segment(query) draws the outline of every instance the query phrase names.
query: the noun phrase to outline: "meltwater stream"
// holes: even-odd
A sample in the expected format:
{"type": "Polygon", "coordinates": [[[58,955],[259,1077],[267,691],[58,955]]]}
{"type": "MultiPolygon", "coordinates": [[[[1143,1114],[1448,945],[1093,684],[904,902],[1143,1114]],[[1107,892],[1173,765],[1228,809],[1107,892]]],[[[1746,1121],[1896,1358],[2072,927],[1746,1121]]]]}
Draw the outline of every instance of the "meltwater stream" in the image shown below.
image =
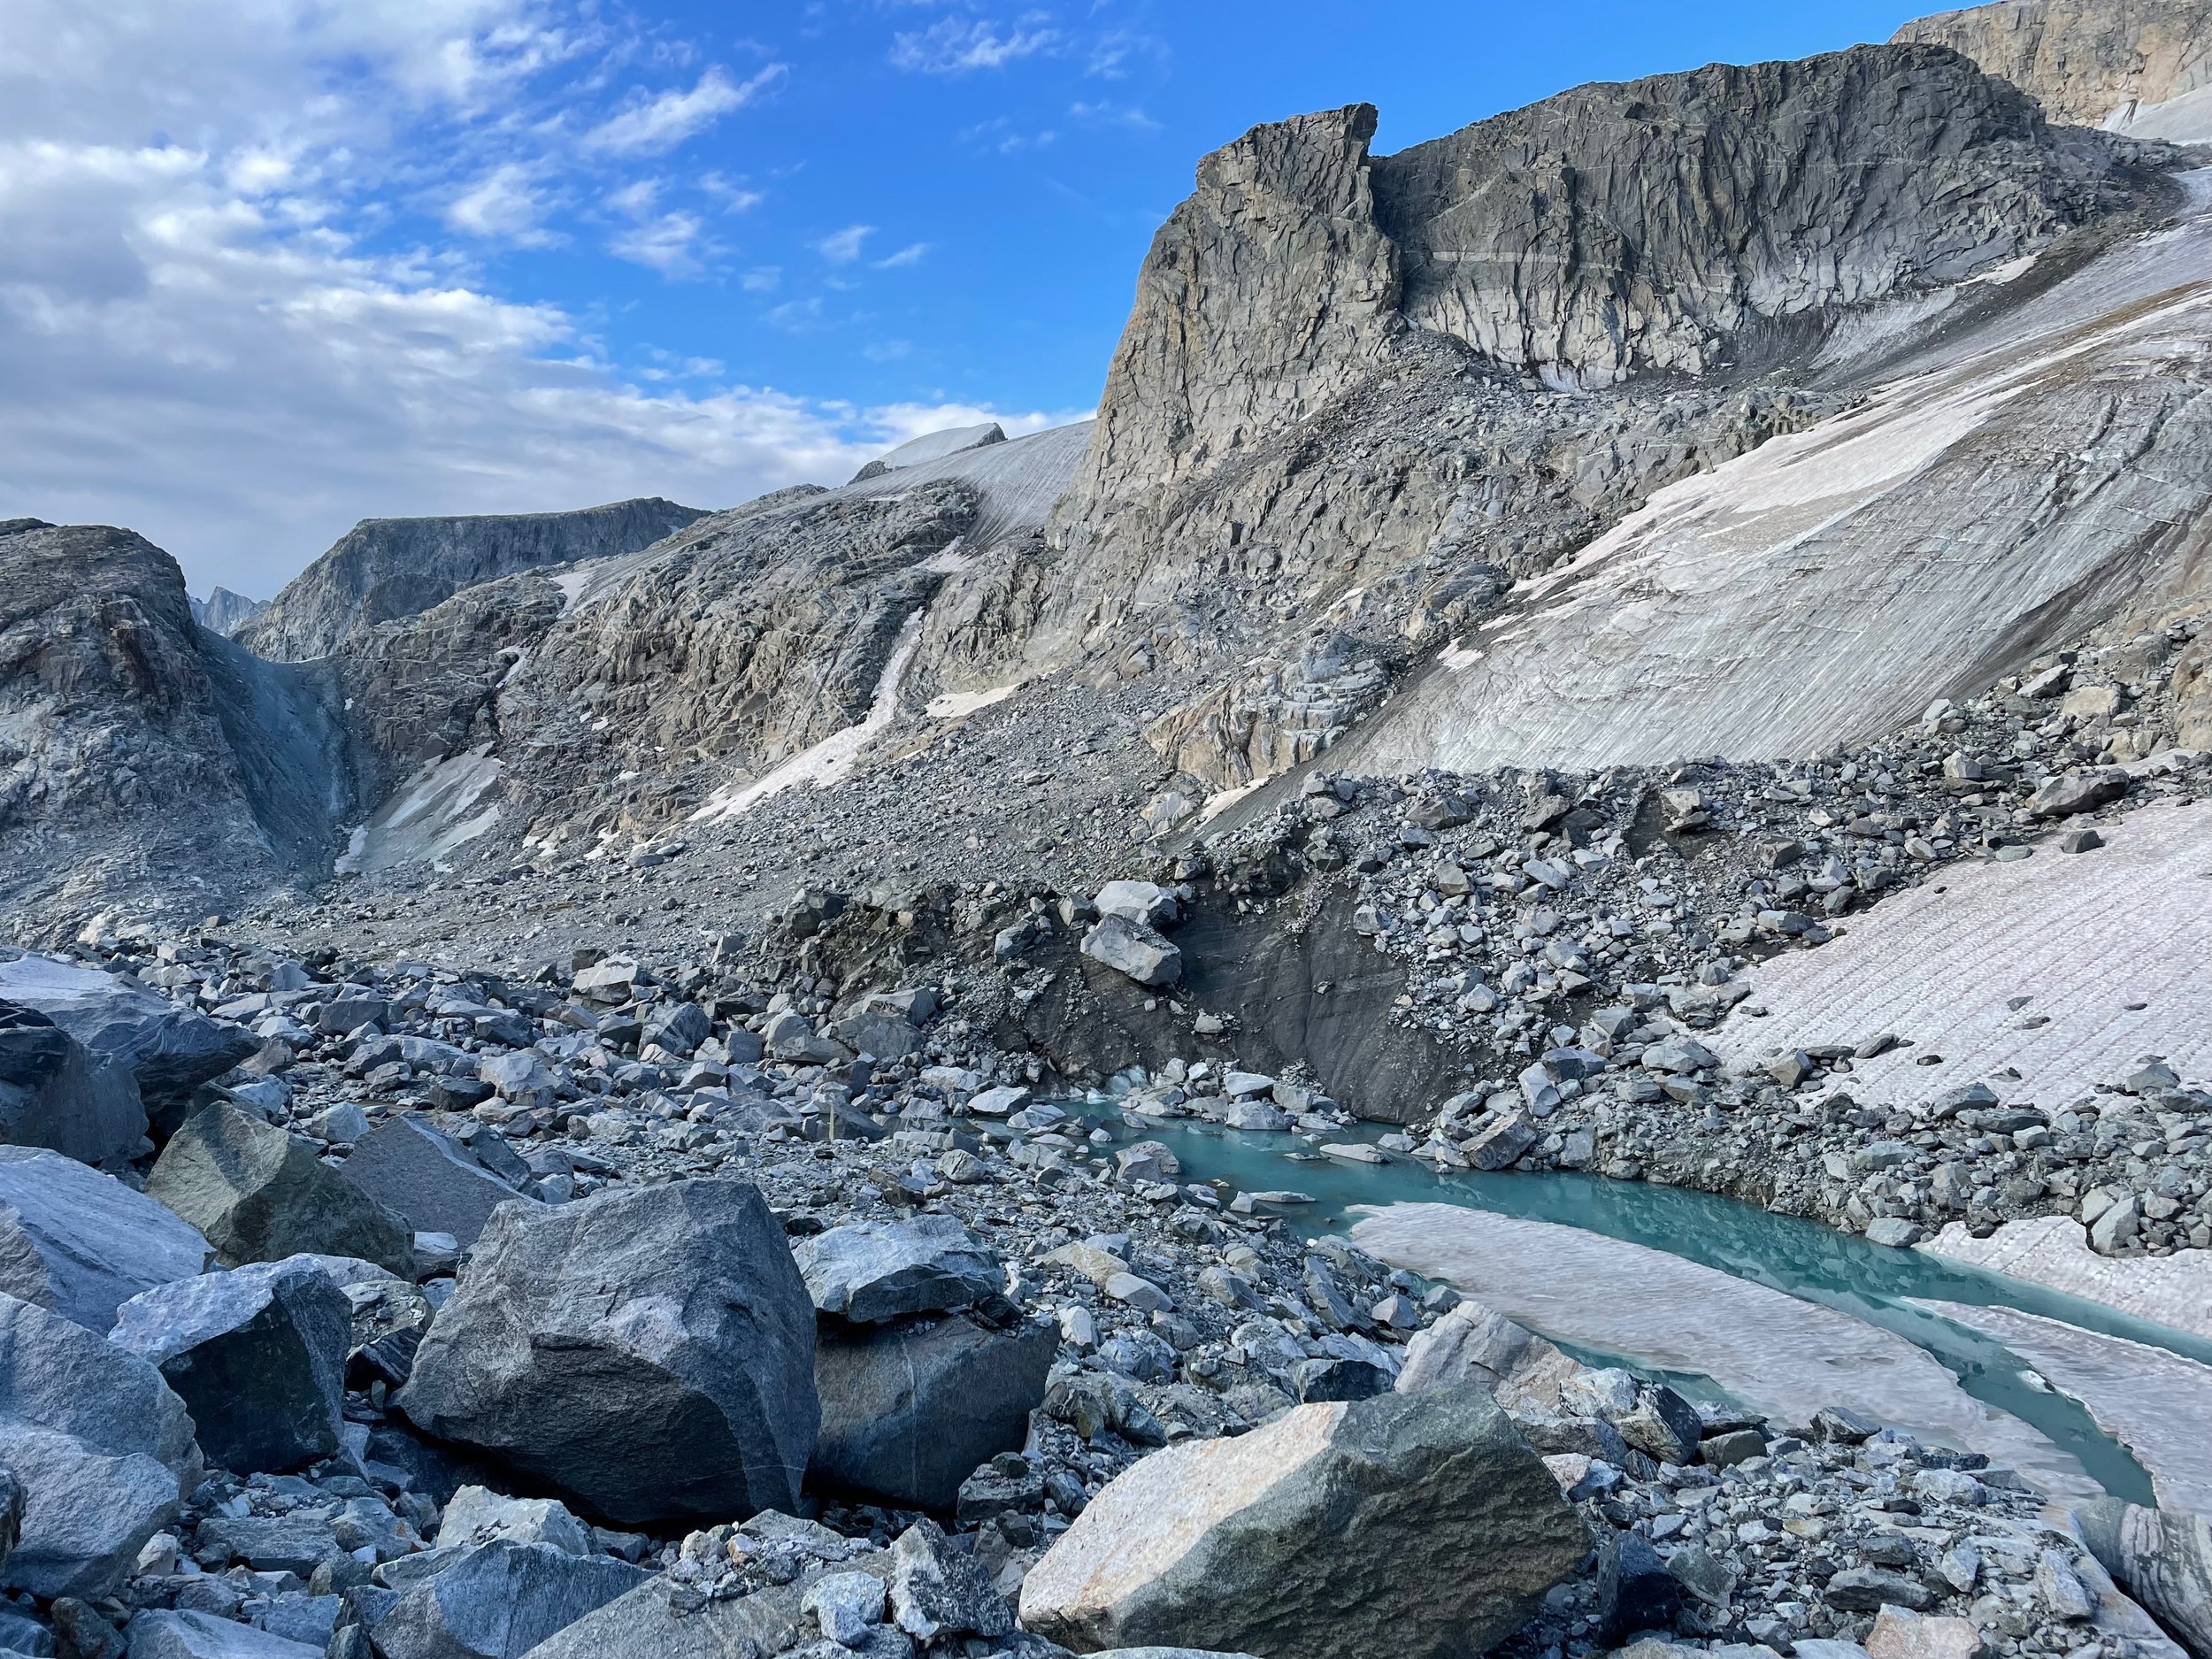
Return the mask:
{"type": "MultiPolygon", "coordinates": [[[[1448,1204],[1526,1220],[1559,1224],[1654,1249],[1847,1316],[1894,1334],[1935,1359],[1971,1398],[2024,1422],[2078,1463],[2093,1483],[2133,1502],[2154,1502],[2148,1476],[2124,1448],[2098,1429],[2078,1403],[2041,1386],[2026,1363],[1998,1342],[1912,1304],[1915,1300],[2008,1307],[2212,1363],[2212,1344],[2062,1294],[1909,1249],[1887,1248],[1811,1221],[1772,1214],[1744,1202],[1696,1191],[1564,1172],[1547,1174],[1442,1172],[1399,1156],[1377,1165],[1319,1156],[1313,1142],[1294,1135],[1234,1131],[1187,1120],[1126,1121],[1112,1101],[1077,1103],[1087,1121],[1124,1142],[1156,1139],[1175,1151],[1186,1180],[1218,1184],[1226,1194],[1295,1191],[1314,1201],[1271,1210],[1303,1233],[1348,1232],[1363,1215],[1396,1204],[1448,1204]]],[[[1653,1375],[1667,1369],[1632,1351],[1597,1352],[1582,1344],[1583,1357],[1620,1361],[1653,1375]]],[[[1378,1139],[1386,1129],[1345,1130],[1332,1144],[1378,1139]]],[[[1850,1405],[1848,1385],[1839,1385],[1836,1403],[1850,1405]]],[[[1617,1287],[1624,1298],[1637,1293],[1632,1282],[1617,1287]]]]}

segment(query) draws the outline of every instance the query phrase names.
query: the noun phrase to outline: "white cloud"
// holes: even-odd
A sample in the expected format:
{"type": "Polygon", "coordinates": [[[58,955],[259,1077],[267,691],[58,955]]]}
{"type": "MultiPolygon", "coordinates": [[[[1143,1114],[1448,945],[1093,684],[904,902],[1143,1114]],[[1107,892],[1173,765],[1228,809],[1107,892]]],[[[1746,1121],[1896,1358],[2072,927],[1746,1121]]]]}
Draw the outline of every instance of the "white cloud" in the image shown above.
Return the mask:
{"type": "Polygon", "coordinates": [[[741,286],[745,291],[759,293],[772,292],[780,286],[782,273],[780,267],[771,265],[763,265],[748,270],[741,280],[741,286]]]}
{"type": "Polygon", "coordinates": [[[524,248],[553,245],[562,239],[544,228],[541,222],[549,206],[529,168],[517,163],[505,163],[497,166],[449,203],[442,216],[449,227],[476,237],[504,241],[524,248]]]}
{"type": "Polygon", "coordinates": [[[860,257],[864,241],[875,231],[872,226],[855,225],[828,235],[815,245],[823,257],[833,264],[850,264],[860,257]]]}
{"type": "Polygon", "coordinates": [[[908,72],[937,74],[959,74],[979,69],[1001,67],[1011,62],[1054,49],[1060,42],[1060,34],[1029,17],[1001,32],[998,26],[985,19],[969,20],[948,17],[922,31],[896,33],[890,58],[895,66],[908,72]]]}
{"type": "MultiPolygon", "coordinates": [[[[657,180],[623,180],[577,165],[576,133],[598,132],[603,157],[669,148],[765,84],[705,73],[693,88],[608,114],[600,71],[618,50],[572,0],[5,0],[0,37],[0,515],[132,526],[180,557],[191,582],[266,595],[359,517],[545,510],[652,493],[718,507],[791,482],[838,480],[930,417],[852,409],[726,380],[720,366],[680,348],[626,373],[569,309],[486,290],[460,237],[518,240],[553,234],[547,218],[565,204],[594,201],[619,217],[623,256],[676,274],[708,251],[705,208],[686,214],[657,180]]],[[[757,291],[773,285],[775,267],[757,265],[742,282],[757,291]]]]}
{"type": "Polygon", "coordinates": [[[607,250],[619,258],[659,271],[667,277],[696,276],[710,247],[702,240],[703,222],[695,216],[683,211],[673,211],[649,219],[611,237],[607,250]]]}
{"type": "Polygon", "coordinates": [[[931,245],[926,241],[910,244],[880,260],[874,262],[876,269],[893,269],[916,265],[930,252],[931,245]]]}
{"type": "Polygon", "coordinates": [[[741,83],[733,82],[719,65],[710,66],[690,91],[671,90],[635,104],[592,129],[585,141],[590,149],[624,156],[664,155],[708,128],[725,115],[744,107],[787,73],[787,65],[773,63],[741,83]]]}
{"type": "Polygon", "coordinates": [[[1118,126],[1141,132],[1159,131],[1160,123],[1148,116],[1141,107],[1116,105],[1109,101],[1086,102],[1079,101],[1070,106],[1069,113],[1073,119],[1095,126],[1118,126]]]}

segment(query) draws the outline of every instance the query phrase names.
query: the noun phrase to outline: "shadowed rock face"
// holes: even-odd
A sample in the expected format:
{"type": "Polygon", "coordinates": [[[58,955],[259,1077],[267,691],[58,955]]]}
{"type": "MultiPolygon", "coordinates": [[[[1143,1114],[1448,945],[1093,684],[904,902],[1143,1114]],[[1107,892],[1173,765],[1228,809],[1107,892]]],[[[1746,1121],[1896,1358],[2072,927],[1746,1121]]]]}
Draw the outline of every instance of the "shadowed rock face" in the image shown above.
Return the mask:
{"type": "Polygon", "coordinates": [[[2196,122],[2196,132],[2162,131],[2158,108],[2212,85],[2212,4],[2203,0],[2003,0],[1994,4],[1918,19],[1899,29],[1895,41],[1934,43],[1955,50],[2032,95],[2052,119],[2177,138],[2212,134],[2212,109],[2196,122]]]}
{"type": "Polygon", "coordinates": [[[330,655],[361,629],[423,611],[465,588],[528,570],[637,551],[707,515],[703,511],[656,497],[568,512],[449,518],[369,519],[357,525],[283,589],[265,611],[237,631],[242,642],[264,657],[292,662],[330,655]]]}

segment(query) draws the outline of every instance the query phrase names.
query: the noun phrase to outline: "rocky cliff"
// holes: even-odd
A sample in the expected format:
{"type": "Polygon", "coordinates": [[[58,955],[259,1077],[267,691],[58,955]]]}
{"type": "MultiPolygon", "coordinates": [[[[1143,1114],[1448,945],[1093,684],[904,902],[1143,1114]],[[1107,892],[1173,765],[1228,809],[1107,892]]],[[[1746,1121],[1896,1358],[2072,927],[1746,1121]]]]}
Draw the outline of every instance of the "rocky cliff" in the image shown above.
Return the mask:
{"type": "Polygon", "coordinates": [[[195,598],[191,601],[194,617],[202,626],[224,635],[233,635],[241,626],[268,610],[270,602],[252,599],[219,585],[212,588],[204,600],[195,598]]]}
{"type": "Polygon", "coordinates": [[[270,660],[296,661],[329,656],[356,631],[423,611],[466,587],[521,572],[627,553],[644,548],[704,516],[703,511],[658,498],[644,498],[562,513],[363,520],[283,589],[265,611],[237,631],[242,643],[270,660]]]}
{"type": "Polygon", "coordinates": [[[195,624],[180,571],[168,554],[131,532],[105,526],[55,526],[27,520],[0,526],[0,888],[14,904],[50,904],[158,887],[180,908],[211,904],[328,852],[336,815],[349,797],[345,741],[334,718],[337,698],[326,678],[267,665],[195,624]]]}
{"type": "Polygon", "coordinates": [[[1895,40],[1947,46],[2031,94],[2053,119],[2187,142],[2212,140],[2212,6],[2204,0],[2001,0],[1998,3],[1919,19],[1900,29],[1895,40]]]}

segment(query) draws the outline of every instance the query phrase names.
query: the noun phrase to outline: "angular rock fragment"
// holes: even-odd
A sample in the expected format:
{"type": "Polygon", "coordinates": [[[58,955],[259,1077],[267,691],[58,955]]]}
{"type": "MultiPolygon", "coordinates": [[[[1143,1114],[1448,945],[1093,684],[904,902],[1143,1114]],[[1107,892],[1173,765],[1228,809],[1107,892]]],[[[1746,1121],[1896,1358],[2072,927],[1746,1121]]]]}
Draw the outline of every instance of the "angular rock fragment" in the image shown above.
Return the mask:
{"type": "Polygon", "coordinates": [[[1241,1438],[1196,1442],[1153,1455],[1108,1485],[1025,1579],[1020,1603],[1025,1628],[1082,1649],[1148,1641],[1262,1652],[1279,1659],[1378,1659],[1410,1652],[1484,1651],[1517,1627],[1546,1591],[1581,1563],[1590,1545],[1586,1531],[1539,1458],[1486,1393],[1464,1387],[1295,1409],[1241,1438]]]}
{"type": "Polygon", "coordinates": [[[104,1333],[113,1325],[117,1307],[141,1292],[201,1272],[211,1253],[206,1240],[172,1210],[111,1177],[57,1151],[0,1145],[0,1290],[104,1333]]]}
{"type": "Polygon", "coordinates": [[[905,1223],[851,1223],[797,1241],[792,1251],[817,1310],[857,1322],[878,1322],[911,1314],[963,1309],[999,1290],[1003,1272],[995,1255],[956,1217],[927,1214],[905,1223]]]}
{"type": "Polygon", "coordinates": [[[110,1341],[155,1365],[191,1412],[203,1451],[211,1461],[236,1473],[283,1472],[338,1451],[351,1318],[349,1300],[312,1257],[296,1256],[194,1278],[144,1293],[121,1307],[110,1341]]]}
{"type": "Polygon", "coordinates": [[[134,1568],[140,1548],[178,1513],[180,1499],[200,1478],[203,1466],[187,1409],[153,1366],[72,1322],[11,1296],[0,1295],[0,1467],[12,1471],[24,1491],[21,1537],[0,1569],[0,1585],[44,1596],[98,1598],[119,1585],[134,1568]]]}
{"type": "Polygon", "coordinates": [[[294,1640],[250,1625],[195,1610],[150,1609],[134,1617],[130,1629],[129,1659],[321,1659],[324,1648],[294,1640]]]}
{"type": "Polygon", "coordinates": [[[815,1356],[815,1381],[821,1405],[821,1426],[812,1466],[816,1479],[910,1509],[951,1509],[970,1471],[994,1455],[1022,1447],[1031,1412],[1043,1402],[1058,1335],[1049,1325],[1032,1324],[1004,1334],[958,1316],[871,1327],[824,1319],[815,1356]]]}
{"type": "Polygon", "coordinates": [[[2051,779],[2035,790],[2025,808],[2031,818],[2055,819],[2093,810],[2120,798],[2127,789],[2127,773],[2116,769],[2068,772],[2051,779]]]}
{"type": "Polygon", "coordinates": [[[192,1089],[239,1064],[260,1046],[260,1040],[242,1028],[220,1024],[195,1010],[127,984],[111,974],[44,956],[28,956],[0,964],[0,1000],[36,1009],[96,1056],[118,1062],[131,1070],[148,1115],[160,1131],[173,1128],[192,1089]]]}
{"type": "Polygon", "coordinates": [[[310,1253],[362,1258],[408,1277],[414,1269],[410,1230],[403,1221],[322,1164],[313,1143],[250,1118],[233,1106],[218,1104],[197,1113],[176,1132],[148,1179],[146,1192],[199,1230],[227,1267],[310,1253]]]}
{"type": "Polygon", "coordinates": [[[2205,1517],[2132,1505],[2116,1498],[2104,1498],[2077,1512],[2084,1543],[2113,1580],[2196,1655],[2212,1655],[2212,1524],[2205,1517]]]}
{"type": "Polygon", "coordinates": [[[383,1659],[518,1659],[580,1619],[647,1581],[651,1574],[607,1555],[573,1554],[549,1543],[526,1544],[503,1540],[477,1549],[409,1589],[375,1627],[375,1647],[383,1659]]]}
{"type": "Polygon", "coordinates": [[[475,1448],[623,1525],[700,1516],[724,1520],[772,1507],[793,1509],[819,1423],[813,1375],[815,1310],[779,1225],[755,1187],[729,1179],[690,1179],[652,1187],[613,1190],[567,1206],[501,1208],[491,1218],[457,1287],[420,1347],[398,1407],[427,1433],[475,1448]]]}
{"type": "Polygon", "coordinates": [[[344,1179],[403,1219],[412,1231],[449,1233],[465,1248],[473,1245],[495,1206],[509,1202],[536,1202],[488,1169],[460,1141],[412,1116],[394,1117],[360,1141],[340,1169],[344,1179]]]}
{"type": "Polygon", "coordinates": [[[1080,947],[1082,954],[1121,973],[1139,984],[1149,987],[1173,985],[1181,979],[1183,964],[1181,950],[1148,926],[1117,915],[1104,918],[1087,933],[1080,947]]]}
{"type": "Polygon", "coordinates": [[[0,1000],[0,1139],[13,1146],[49,1148],[92,1164],[134,1154],[146,1132],[147,1118],[134,1077],[121,1062],[96,1056],[41,1011],[0,1000]]]}

